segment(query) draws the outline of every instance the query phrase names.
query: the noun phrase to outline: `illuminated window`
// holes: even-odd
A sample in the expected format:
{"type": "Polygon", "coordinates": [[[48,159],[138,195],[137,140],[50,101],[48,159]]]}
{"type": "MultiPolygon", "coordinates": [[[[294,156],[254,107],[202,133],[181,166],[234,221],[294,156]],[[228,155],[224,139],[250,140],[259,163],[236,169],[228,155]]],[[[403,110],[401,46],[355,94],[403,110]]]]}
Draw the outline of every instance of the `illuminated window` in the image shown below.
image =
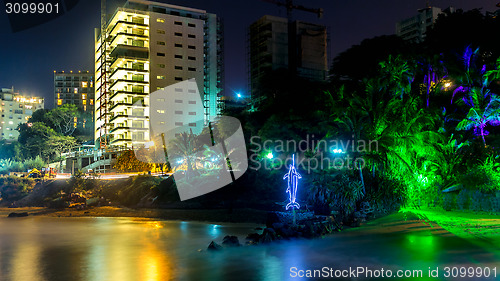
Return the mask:
{"type": "Polygon", "coordinates": [[[166,112],[163,110],[157,110],[157,113],[163,114],[166,112]]]}
{"type": "MultiPolygon", "coordinates": [[[[87,111],[87,107],[88,106],[84,105],[84,111],[87,111]]],[[[84,124],[85,124],[85,123],[84,122],[84,124]]]]}
{"type": "Polygon", "coordinates": [[[82,94],[82,100],[86,100],[87,96],[86,94],[82,94]]]}
{"type": "Polygon", "coordinates": [[[74,93],[77,94],[78,92],[78,88],[74,88],[74,93]]]}
{"type": "Polygon", "coordinates": [[[86,81],[82,81],[82,88],[87,88],[88,86],[88,82],[86,81]]]}
{"type": "Polygon", "coordinates": [[[157,79],[160,80],[164,80],[165,78],[165,76],[157,76],[157,79]]]}
{"type": "Polygon", "coordinates": [[[93,82],[91,80],[90,85],[90,87],[93,87],[93,82]]]}
{"type": "Polygon", "coordinates": [[[86,104],[87,100],[82,100],[82,104],[84,105],[88,104],[87,103],[86,104]]]}
{"type": "Polygon", "coordinates": [[[93,105],[94,104],[94,100],[92,98],[90,101],[90,105],[93,105]]]}
{"type": "Polygon", "coordinates": [[[77,117],[74,117],[74,122],[77,122],[77,117]]]}
{"type": "Polygon", "coordinates": [[[58,93],[57,96],[58,99],[60,99],[60,93],[58,93]]]}
{"type": "Polygon", "coordinates": [[[58,99],[57,101],[57,105],[62,105],[62,99],[58,99]]]}
{"type": "Polygon", "coordinates": [[[157,18],[157,22],[164,23],[165,21],[165,19],[161,18],[157,18]]]}

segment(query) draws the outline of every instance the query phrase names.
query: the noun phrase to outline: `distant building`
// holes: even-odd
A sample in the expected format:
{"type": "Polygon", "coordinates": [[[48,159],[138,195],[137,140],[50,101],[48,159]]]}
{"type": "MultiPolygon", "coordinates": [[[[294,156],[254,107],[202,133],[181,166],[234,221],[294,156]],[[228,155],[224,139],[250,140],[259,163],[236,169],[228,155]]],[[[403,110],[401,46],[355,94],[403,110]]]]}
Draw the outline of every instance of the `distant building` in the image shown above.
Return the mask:
{"type": "Polygon", "coordinates": [[[423,9],[418,10],[418,14],[410,18],[401,21],[396,24],[396,34],[404,40],[409,42],[416,43],[422,43],[425,39],[427,30],[434,25],[439,15],[443,13],[454,13],[456,8],[450,7],[444,10],[440,8],[436,7],[428,7],[423,9]]]}
{"type": "Polygon", "coordinates": [[[0,91],[0,107],[1,111],[0,124],[0,133],[1,131],[0,139],[10,141],[17,140],[19,133],[17,130],[18,125],[21,124],[26,123],[32,115],[34,111],[44,108],[44,99],[40,97],[28,97],[14,92],[14,89],[2,88],[0,91]]]}
{"type": "Polygon", "coordinates": [[[322,81],[326,80],[328,67],[328,34],[326,26],[300,21],[293,21],[291,29],[288,25],[288,19],[284,18],[266,15],[250,25],[248,29],[248,59],[250,87],[252,97],[254,98],[262,78],[270,72],[281,68],[286,69],[293,67],[298,75],[311,80],[322,81]],[[293,32],[291,41],[289,41],[289,33],[290,29],[293,32]],[[289,57],[289,50],[293,49],[294,55],[289,57]],[[295,45],[289,49],[289,42],[290,42],[295,45]]]}
{"type": "Polygon", "coordinates": [[[75,122],[82,133],[84,134],[93,136],[94,105],[94,96],[95,92],[94,85],[94,73],[87,71],[54,71],[54,103],[56,108],[66,104],[75,104],[82,113],[87,113],[88,118],[84,118],[75,122]]]}
{"type": "Polygon", "coordinates": [[[197,112],[179,109],[175,112],[164,112],[173,118],[164,121],[175,124],[189,124],[193,118],[206,121],[220,114],[223,85],[223,52],[222,21],[215,15],[202,10],[143,0],[128,0],[123,7],[119,7],[107,23],[107,48],[106,73],[102,75],[102,55],[103,46],[100,30],[96,29],[95,45],[96,101],[95,135],[96,143],[130,148],[135,143],[147,143],[150,139],[150,102],[147,96],[156,91],[195,78],[201,101],[196,104],[201,110],[197,112]]]}
{"type": "Polygon", "coordinates": [[[84,112],[94,112],[94,96],[95,92],[94,87],[94,74],[88,71],[71,71],[67,72],[63,71],[58,72],[54,71],[54,103],[56,108],[65,104],[73,104],[75,105],[84,112]]]}

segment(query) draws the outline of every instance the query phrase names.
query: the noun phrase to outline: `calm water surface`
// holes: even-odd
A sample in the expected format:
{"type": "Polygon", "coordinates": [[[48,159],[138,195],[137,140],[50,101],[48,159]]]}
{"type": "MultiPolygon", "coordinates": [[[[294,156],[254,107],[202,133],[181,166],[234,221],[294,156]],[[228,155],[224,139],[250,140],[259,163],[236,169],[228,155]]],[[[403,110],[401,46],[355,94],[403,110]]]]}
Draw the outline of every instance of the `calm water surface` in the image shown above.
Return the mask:
{"type": "MultiPolygon", "coordinates": [[[[209,252],[205,250],[210,241],[214,240],[219,243],[225,235],[237,235],[242,243],[247,234],[253,232],[256,225],[234,224],[219,225],[203,223],[124,218],[64,218],[28,217],[14,219],[0,218],[0,280],[24,281],[51,280],[118,280],[122,281],[133,280],[159,281],[168,280],[298,280],[290,276],[290,268],[307,269],[320,269],[325,266],[340,269],[360,266],[373,268],[398,269],[421,269],[427,272],[428,267],[461,266],[487,266],[500,268],[498,249],[490,249],[482,244],[460,239],[438,228],[429,229],[417,222],[403,222],[340,233],[321,239],[288,241],[265,246],[258,246],[227,249],[221,252],[209,252]]],[[[444,280],[444,278],[420,278],[417,280],[444,280]]],[[[479,278],[457,280],[479,280],[479,278]]],[[[500,280],[500,276],[495,279],[484,280],[500,280]]],[[[406,280],[397,278],[391,280],[406,280]]]]}

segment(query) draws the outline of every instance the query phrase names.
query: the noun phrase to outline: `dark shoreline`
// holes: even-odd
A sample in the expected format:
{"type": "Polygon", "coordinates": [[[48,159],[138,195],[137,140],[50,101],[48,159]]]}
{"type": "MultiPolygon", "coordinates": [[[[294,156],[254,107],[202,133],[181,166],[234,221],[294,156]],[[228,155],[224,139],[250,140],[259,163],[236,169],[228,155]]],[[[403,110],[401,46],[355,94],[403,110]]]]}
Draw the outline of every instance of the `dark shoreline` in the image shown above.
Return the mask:
{"type": "Polygon", "coordinates": [[[91,207],[81,210],[77,210],[73,208],[59,209],[52,209],[40,207],[1,208],[0,209],[0,217],[6,217],[11,213],[21,213],[26,212],[31,216],[58,217],[126,217],[145,218],[169,220],[197,221],[204,222],[237,223],[248,223],[265,224],[267,216],[267,211],[252,209],[173,209],[153,209],[139,208],[135,209],[123,207],[91,207]]]}

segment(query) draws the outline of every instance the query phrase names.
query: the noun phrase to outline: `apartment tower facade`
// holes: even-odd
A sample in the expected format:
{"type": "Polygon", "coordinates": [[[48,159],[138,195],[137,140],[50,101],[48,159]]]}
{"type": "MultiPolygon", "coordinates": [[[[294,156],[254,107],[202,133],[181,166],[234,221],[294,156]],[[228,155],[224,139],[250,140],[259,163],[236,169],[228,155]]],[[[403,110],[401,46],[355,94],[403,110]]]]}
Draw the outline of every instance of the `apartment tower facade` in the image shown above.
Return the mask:
{"type": "Polygon", "coordinates": [[[396,34],[404,40],[413,43],[420,43],[424,41],[426,37],[426,33],[428,29],[432,27],[438,18],[440,14],[450,14],[455,12],[455,7],[449,7],[444,10],[440,8],[436,7],[429,7],[431,6],[418,10],[418,14],[414,16],[401,21],[396,24],[396,34]]]}
{"type": "MultiPolygon", "coordinates": [[[[100,30],[96,30],[95,45],[95,71],[96,75],[95,96],[95,138],[97,143],[113,146],[131,147],[133,143],[147,143],[150,139],[150,102],[147,95],[164,88],[195,78],[201,99],[199,118],[207,121],[219,115],[223,83],[223,48],[221,20],[215,15],[202,10],[143,0],[129,0],[108,19],[106,24],[107,38],[102,41],[100,30]]],[[[174,124],[183,124],[183,119],[192,118],[181,114],[165,121],[174,124]]]]}
{"type": "Polygon", "coordinates": [[[72,104],[76,105],[81,113],[83,113],[81,119],[76,122],[79,130],[86,135],[90,135],[93,136],[94,126],[93,120],[94,120],[95,109],[94,104],[95,100],[94,73],[89,71],[54,71],[54,105],[56,108],[66,104],[72,104]]]}
{"type": "Polygon", "coordinates": [[[44,99],[40,97],[33,97],[21,95],[20,93],[14,91],[14,89],[4,88],[0,88],[0,109],[1,113],[0,122],[0,140],[13,141],[18,140],[19,132],[17,129],[18,125],[26,123],[35,111],[39,109],[44,109],[44,99]]]}

